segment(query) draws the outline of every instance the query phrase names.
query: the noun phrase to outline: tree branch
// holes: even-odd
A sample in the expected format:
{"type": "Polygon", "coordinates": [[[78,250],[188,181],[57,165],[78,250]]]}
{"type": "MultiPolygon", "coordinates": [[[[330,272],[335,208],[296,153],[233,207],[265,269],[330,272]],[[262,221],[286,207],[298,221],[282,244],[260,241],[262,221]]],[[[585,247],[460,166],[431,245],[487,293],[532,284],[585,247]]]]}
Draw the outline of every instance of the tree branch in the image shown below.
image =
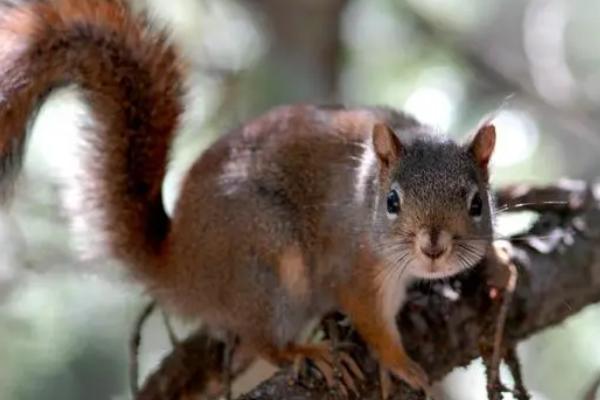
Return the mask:
{"type": "Polygon", "coordinates": [[[223,364],[224,343],[214,340],[203,330],[200,330],[182,342],[178,343],[177,347],[163,360],[157,370],[147,378],[143,386],[139,391],[136,397],[137,400],[170,400],[191,398],[194,393],[204,393],[215,377],[210,372],[219,371],[223,364]]]}
{"type": "MultiPolygon", "coordinates": [[[[504,203],[521,203],[520,196],[527,196],[528,202],[534,204],[549,200],[549,193],[569,194],[582,201],[543,209],[539,220],[530,230],[538,239],[535,243],[544,242],[545,246],[534,245],[526,240],[515,240],[513,244],[513,261],[518,269],[519,279],[508,310],[504,332],[503,346],[509,352],[517,343],[538,332],[559,323],[588,305],[600,301],[600,230],[600,209],[591,187],[581,183],[577,185],[562,185],[539,188],[520,187],[517,192],[513,188],[501,191],[499,196],[504,203]]],[[[404,342],[410,354],[421,364],[434,380],[438,380],[458,366],[465,366],[493,346],[496,320],[500,306],[496,289],[490,278],[496,274],[497,264],[486,262],[471,271],[444,284],[440,283],[418,285],[410,290],[409,301],[398,319],[404,342]]],[[[205,343],[207,339],[201,334],[186,340],[190,346],[179,349],[165,359],[160,369],[150,377],[142,390],[144,400],[159,399],[180,399],[181,395],[172,390],[168,397],[152,392],[152,383],[160,379],[164,388],[170,385],[168,376],[174,377],[178,383],[185,377],[197,376],[205,366],[201,366],[209,352],[207,347],[192,346],[194,342],[205,343]],[[177,374],[170,370],[169,363],[178,364],[177,374]]],[[[274,399],[323,399],[328,393],[324,385],[314,378],[301,383],[295,382],[291,371],[283,370],[240,398],[245,400],[274,399]]],[[[354,333],[342,327],[357,346],[353,353],[368,377],[361,393],[362,399],[377,399],[379,395],[377,365],[354,333]]],[[[421,395],[400,384],[392,399],[423,399],[421,395]]]]}

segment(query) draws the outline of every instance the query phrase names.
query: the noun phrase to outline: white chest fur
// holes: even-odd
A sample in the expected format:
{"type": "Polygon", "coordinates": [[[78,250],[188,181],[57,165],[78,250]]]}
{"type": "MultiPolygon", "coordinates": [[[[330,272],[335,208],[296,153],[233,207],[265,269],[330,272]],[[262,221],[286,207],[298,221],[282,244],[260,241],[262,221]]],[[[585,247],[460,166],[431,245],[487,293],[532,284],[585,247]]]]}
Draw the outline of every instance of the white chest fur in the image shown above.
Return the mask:
{"type": "Polygon", "coordinates": [[[398,312],[403,305],[406,299],[406,289],[413,280],[412,276],[401,268],[397,268],[381,265],[377,275],[379,305],[382,316],[387,324],[395,328],[395,319],[398,312]]]}

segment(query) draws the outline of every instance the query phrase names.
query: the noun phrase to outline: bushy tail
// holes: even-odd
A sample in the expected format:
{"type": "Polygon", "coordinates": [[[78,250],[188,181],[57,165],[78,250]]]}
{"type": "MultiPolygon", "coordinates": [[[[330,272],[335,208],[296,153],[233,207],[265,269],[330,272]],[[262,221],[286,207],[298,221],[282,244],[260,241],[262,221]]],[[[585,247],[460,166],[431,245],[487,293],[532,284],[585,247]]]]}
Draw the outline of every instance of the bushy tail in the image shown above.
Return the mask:
{"type": "Polygon", "coordinates": [[[36,0],[5,4],[0,0],[0,191],[4,191],[18,170],[24,150],[29,119],[45,95],[56,86],[73,83],[81,88],[94,120],[84,134],[89,157],[82,173],[83,207],[75,218],[97,229],[109,254],[128,262],[137,273],[158,263],[169,228],[169,220],[163,207],[161,191],[169,150],[181,112],[182,73],[179,58],[164,33],[151,32],[144,18],[132,14],[122,0],[36,0]]]}

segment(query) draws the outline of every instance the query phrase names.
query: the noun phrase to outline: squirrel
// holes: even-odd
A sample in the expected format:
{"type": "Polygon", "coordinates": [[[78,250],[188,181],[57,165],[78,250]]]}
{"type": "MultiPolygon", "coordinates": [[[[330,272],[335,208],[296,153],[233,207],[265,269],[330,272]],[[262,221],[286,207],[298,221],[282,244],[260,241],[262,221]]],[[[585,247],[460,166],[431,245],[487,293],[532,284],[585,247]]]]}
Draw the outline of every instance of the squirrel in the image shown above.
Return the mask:
{"type": "MultiPolygon", "coordinates": [[[[224,135],[202,153],[186,175],[171,218],[163,207],[162,188],[170,151],[183,109],[185,69],[181,56],[164,32],[154,31],[146,18],[132,12],[122,0],[45,0],[0,5],[0,188],[6,192],[17,174],[25,149],[28,122],[49,91],[66,83],[77,84],[90,108],[93,122],[85,131],[86,155],[83,207],[74,217],[87,221],[102,237],[102,253],[121,260],[161,304],[183,317],[200,319],[217,332],[235,335],[243,352],[282,365],[309,358],[326,376],[331,376],[332,348],[322,343],[301,343],[298,336],[307,323],[335,309],[344,313],[379,360],[381,368],[414,387],[427,389],[430,383],[426,372],[406,354],[395,319],[404,302],[407,285],[413,280],[449,277],[477,265],[490,246],[493,229],[488,165],[495,145],[495,127],[485,121],[465,143],[454,142],[406,114],[389,108],[298,105],[276,107],[224,135]]],[[[351,360],[345,359],[346,369],[354,370],[351,360]]]]}

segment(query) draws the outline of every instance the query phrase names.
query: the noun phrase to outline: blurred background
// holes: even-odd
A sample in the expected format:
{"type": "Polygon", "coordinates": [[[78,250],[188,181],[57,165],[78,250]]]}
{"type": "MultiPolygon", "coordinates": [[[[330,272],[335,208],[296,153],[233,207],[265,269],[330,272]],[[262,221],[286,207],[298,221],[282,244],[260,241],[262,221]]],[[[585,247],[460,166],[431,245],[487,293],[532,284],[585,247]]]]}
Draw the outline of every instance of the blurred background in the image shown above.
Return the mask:
{"type": "MultiPolygon", "coordinates": [[[[494,186],[510,182],[550,182],[566,177],[595,180],[599,172],[600,131],[600,2],[592,0],[471,1],[453,0],[169,0],[135,1],[135,7],[148,9],[158,25],[167,25],[191,64],[189,107],[165,186],[166,202],[171,208],[183,171],[217,135],[274,105],[293,102],[383,104],[407,110],[423,121],[457,137],[467,135],[483,116],[493,111],[499,135],[493,179],[494,186]]],[[[72,154],[79,121],[86,120],[86,111],[73,87],[56,92],[37,117],[24,172],[11,208],[0,212],[0,400],[59,399],[128,399],[128,340],[134,320],[147,300],[142,289],[128,281],[119,267],[108,262],[80,261],[75,250],[77,239],[70,232],[60,203],[60,188],[67,176],[78,168],[72,154]]],[[[562,400],[579,399],[600,371],[600,307],[591,306],[565,323],[529,339],[518,348],[523,360],[525,380],[536,399],[562,400]]],[[[442,384],[449,400],[477,400],[485,398],[483,368],[477,360],[468,368],[453,372],[442,384]]],[[[171,348],[160,315],[153,316],[145,332],[141,358],[141,372],[144,377],[171,348]]],[[[500,220],[502,232],[515,231],[532,220],[524,214],[500,220]]],[[[175,322],[177,333],[182,337],[189,328],[175,322]]]]}

